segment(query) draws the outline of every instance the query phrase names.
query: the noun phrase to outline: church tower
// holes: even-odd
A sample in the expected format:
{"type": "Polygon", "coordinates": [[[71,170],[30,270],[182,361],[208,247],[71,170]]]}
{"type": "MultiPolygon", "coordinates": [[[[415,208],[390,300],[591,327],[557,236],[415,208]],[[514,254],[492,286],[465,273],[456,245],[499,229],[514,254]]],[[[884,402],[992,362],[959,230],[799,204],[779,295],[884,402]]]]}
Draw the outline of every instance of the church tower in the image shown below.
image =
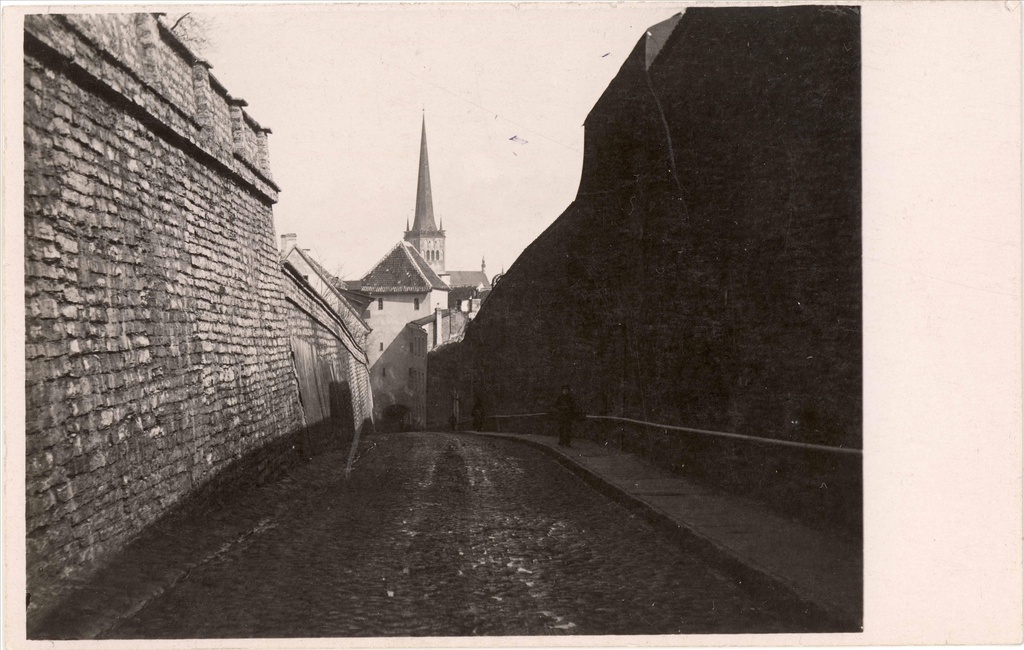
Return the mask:
{"type": "Polygon", "coordinates": [[[412,245],[429,264],[432,270],[439,275],[445,273],[445,232],[435,224],[431,192],[424,115],[422,127],[418,182],[414,220],[411,231],[408,227],[403,238],[412,245]]]}

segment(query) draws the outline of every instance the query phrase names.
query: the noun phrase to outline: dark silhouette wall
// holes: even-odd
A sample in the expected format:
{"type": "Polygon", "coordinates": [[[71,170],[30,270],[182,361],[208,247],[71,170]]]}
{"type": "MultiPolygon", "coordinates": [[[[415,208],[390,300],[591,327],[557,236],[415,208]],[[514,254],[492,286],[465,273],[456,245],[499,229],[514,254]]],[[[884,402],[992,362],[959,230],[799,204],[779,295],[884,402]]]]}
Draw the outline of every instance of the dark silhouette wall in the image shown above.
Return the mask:
{"type": "Polygon", "coordinates": [[[558,219],[527,248],[494,289],[458,348],[430,358],[431,421],[446,421],[453,386],[465,395],[486,394],[493,413],[537,412],[551,405],[561,383],[570,383],[587,411],[706,429],[832,445],[860,447],[862,418],[861,277],[860,23],[856,7],[694,8],[651,29],[641,40],[586,119],[585,155],[578,197],[558,219]]]}

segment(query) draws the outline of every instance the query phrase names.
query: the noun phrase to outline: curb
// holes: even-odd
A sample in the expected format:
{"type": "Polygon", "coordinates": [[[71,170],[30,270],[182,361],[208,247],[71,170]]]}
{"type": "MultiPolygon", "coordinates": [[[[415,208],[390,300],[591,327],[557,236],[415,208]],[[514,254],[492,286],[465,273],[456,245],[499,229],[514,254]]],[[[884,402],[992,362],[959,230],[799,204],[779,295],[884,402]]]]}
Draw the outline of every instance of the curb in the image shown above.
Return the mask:
{"type": "Polygon", "coordinates": [[[700,556],[702,560],[735,579],[741,584],[746,583],[758,596],[786,602],[803,611],[805,616],[820,623],[821,631],[836,632],[864,632],[861,619],[836,606],[804,594],[787,580],[740,557],[731,550],[707,538],[683,523],[676,520],[655,506],[633,495],[547,444],[511,434],[491,432],[460,431],[474,436],[507,440],[535,448],[549,455],[595,490],[644,518],[648,523],[680,545],[700,556]]]}

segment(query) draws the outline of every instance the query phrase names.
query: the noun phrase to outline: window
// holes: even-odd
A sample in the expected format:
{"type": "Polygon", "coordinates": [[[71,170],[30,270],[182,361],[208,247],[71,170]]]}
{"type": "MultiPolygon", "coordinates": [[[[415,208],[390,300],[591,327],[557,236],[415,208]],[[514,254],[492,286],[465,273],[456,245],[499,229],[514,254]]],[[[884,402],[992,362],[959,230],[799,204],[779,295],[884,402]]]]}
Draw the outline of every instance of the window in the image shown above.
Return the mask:
{"type": "Polygon", "coordinates": [[[420,301],[418,298],[414,298],[414,309],[419,311],[420,307],[420,301]]]}
{"type": "Polygon", "coordinates": [[[380,351],[383,351],[384,349],[384,343],[382,342],[380,342],[379,347],[380,351]]]}
{"type": "Polygon", "coordinates": [[[387,376],[387,371],[386,366],[382,366],[382,376],[385,377],[387,376]]]}
{"type": "Polygon", "coordinates": [[[383,299],[381,298],[379,298],[377,303],[378,305],[378,310],[383,310],[383,299]]]}

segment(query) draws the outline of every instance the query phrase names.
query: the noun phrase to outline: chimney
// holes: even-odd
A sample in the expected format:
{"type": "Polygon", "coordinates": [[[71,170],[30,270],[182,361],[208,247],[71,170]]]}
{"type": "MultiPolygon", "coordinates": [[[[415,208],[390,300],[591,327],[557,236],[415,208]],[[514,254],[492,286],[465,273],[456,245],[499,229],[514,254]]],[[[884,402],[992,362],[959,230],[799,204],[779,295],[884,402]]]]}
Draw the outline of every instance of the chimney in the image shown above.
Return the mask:
{"type": "Polygon", "coordinates": [[[433,347],[437,347],[441,342],[442,313],[442,309],[438,306],[435,310],[434,342],[433,347]]]}
{"type": "Polygon", "coordinates": [[[294,233],[281,234],[281,253],[284,254],[288,253],[297,243],[297,235],[294,233]]]}

